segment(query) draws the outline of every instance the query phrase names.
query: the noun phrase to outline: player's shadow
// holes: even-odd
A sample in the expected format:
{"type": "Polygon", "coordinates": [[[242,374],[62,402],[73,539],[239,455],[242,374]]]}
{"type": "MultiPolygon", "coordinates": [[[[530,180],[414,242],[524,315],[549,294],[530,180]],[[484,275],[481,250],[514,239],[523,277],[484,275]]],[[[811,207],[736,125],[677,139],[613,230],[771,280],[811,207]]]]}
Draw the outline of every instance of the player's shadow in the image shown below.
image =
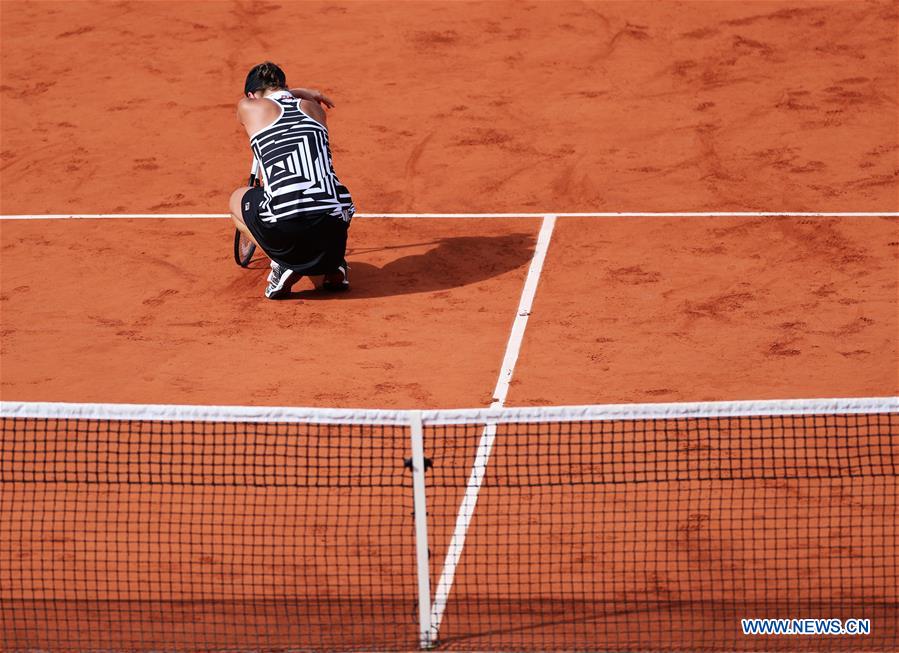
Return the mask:
{"type": "Polygon", "coordinates": [[[372,248],[349,248],[347,254],[350,270],[351,289],[347,292],[327,292],[310,288],[304,288],[290,294],[290,298],[310,300],[358,299],[440,291],[480,282],[527,265],[533,256],[534,238],[531,234],[514,233],[495,236],[470,236],[441,238],[431,242],[372,248]],[[366,262],[367,255],[376,252],[427,247],[426,251],[399,257],[379,267],[366,262]]]}

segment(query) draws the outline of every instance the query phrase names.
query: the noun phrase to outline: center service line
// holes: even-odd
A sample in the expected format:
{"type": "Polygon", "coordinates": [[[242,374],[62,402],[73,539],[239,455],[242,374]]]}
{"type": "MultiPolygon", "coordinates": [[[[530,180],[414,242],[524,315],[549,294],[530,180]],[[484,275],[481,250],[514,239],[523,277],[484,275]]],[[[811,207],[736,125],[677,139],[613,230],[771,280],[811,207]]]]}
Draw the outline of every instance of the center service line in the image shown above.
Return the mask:
{"type": "MultiPolygon", "coordinates": [[[[476,503],[496,434],[496,423],[488,423],[483,430],[465,493],[461,503],[454,529],[436,591],[430,619],[431,640],[435,642],[453,583],[455,571],[462,553],[468,528],[474,513],[476,503]]],[[[541,227],[505,352],[490,408],[502,408],[505,403],[521,346],[556,219],[556,215],[545,215],[541,227]]]]}

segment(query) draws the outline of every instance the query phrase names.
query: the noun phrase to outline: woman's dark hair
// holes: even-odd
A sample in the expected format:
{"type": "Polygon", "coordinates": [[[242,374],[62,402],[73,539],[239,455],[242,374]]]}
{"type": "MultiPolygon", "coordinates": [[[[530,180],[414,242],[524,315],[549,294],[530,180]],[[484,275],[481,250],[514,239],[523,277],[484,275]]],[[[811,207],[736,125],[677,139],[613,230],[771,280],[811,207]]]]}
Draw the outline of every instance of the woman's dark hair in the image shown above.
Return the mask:
{"type": "Polygon", "coordinates": [[[249,72],[246,79],[244,93],[253,93],[272,88],[286,88],[286,79],[285,74],[279,66],[271,62],[266,61],[253,67],[249,72]]]}

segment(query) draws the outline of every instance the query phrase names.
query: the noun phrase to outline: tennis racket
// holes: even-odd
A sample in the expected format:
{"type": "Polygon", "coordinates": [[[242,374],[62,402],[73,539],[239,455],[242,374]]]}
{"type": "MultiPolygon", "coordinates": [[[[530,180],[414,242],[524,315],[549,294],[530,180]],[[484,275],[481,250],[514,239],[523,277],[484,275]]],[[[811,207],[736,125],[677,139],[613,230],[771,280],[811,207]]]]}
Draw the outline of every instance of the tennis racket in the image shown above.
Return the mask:
{"type": "MultiPolygon", "coordinates": [[[[240,266],[246,268],[251,261],[256,249],[256,245],[242,233],[239,229],[235,229],[234,242],[234,254],[235,262],[240,266]]],[[[248,182],[248,187],[253,187],[257,185],[258,160],[254,157],[251,171],[248,182]]]]}

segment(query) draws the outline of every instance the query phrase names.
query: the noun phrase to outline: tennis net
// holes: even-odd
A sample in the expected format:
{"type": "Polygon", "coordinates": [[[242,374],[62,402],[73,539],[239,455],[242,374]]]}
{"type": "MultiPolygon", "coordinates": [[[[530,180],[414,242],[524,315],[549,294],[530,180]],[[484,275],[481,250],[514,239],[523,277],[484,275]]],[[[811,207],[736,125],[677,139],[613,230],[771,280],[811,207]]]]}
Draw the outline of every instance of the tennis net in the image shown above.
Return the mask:
{"type": "Polygon", "coordinates": [[[0,650],[143,651],[380,650],[627,651],[896,650],[899,642],[899,399],[863,399],[632,405],[448,411],[389,411],[224,407],[3,403],[0,452],[0,650]],[[752,636],[741,633],[741,618],[870,619],[869,635],[752,636]]]}

